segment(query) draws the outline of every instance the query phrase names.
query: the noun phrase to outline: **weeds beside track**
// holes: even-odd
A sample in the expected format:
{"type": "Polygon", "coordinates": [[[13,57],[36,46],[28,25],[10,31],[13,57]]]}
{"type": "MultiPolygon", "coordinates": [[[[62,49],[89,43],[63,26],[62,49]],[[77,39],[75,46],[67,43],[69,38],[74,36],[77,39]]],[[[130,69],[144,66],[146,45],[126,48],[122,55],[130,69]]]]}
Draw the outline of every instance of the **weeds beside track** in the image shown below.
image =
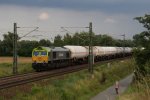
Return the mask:
{"type": "MultiPolygon", "coordinates": [[[[14,75],[1,78],[0,79],[0,89],[3,89],[15,86],[21,85],[23,84],[32,82],[48,78],[56,76],[64,75],[65,74],[74,72],[79,71],[83,69],[88,69],[88,65],[87,64],[83,64],[83,65],[74,66],[63,68],[53,70],[41,72],[35,72],[23,74],[14,75]]],[[[111,62],[115,60],[120,60],[130,58],[128,57],[124,58],[120,58],[104,61],[97,62],[94,64],[104,63],[111,62]]]]}

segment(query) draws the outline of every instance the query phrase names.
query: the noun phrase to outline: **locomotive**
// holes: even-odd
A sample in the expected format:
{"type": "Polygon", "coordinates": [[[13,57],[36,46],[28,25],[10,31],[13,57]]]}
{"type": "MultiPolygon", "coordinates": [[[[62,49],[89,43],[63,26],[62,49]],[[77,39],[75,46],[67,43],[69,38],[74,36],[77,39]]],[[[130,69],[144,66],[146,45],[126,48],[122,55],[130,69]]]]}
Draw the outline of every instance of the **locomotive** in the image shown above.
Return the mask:
{"type": "MultiPolygon", "coordinates": [[[[36,48],[33,49],[32,54],[32,68],[36,70],[37,71],[47,70],[56,68],[65,67],[71,65],[75,65],[79,64],[88,63],[89,47],[87,46],[81,46],[65,45],[67,46],[59,47],[46,47],[40,46],[36,48]]],[[[93,61],[98,61],[110,59],[126,56],[127,56],[131,55],[132,51],[132,48],[128,47],[107,47],[97,46],[93,46],[93,61]]]]}

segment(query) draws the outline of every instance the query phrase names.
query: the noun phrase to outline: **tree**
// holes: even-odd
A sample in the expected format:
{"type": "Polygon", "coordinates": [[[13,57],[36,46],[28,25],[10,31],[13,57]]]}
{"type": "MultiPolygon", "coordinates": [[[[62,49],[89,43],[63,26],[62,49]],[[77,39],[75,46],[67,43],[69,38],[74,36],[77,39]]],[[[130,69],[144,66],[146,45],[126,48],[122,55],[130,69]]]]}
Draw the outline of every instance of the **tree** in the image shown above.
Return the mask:
{"type": "Polygon", "coordinates": [[[72,39],[73,45],[79,45],[79,40],[82,38],[79,37],[79,33],[77,32],[73,35],[72,39]]]}
{"type": "MultiPolygon", "coordinates": [[[[76,37],[76,34],[73,36],[77,38],[78,39],[74,41],[77,41],[79,45],[84,46],[88,46],[90,41],[89,40],[89,33],[87,32],[80,32],[76,37]]],[[[94,34],[94,33],[93,32],[93,34],[94,34]]]]}
{"type": "Polygon", "coordinates": [[[131,40],[123,40],[117,39],[119,40],[115,40],[115,46],[122,47],[134,47],[135,45],[133,41],[131,40]]]}
{"type": "Polygon", "coordinates": [[[114,41],[116,40],[112,38],[112,37],[105,34],[106,35],[95,35],[93,40],[93,44],[99,46],[114,46],[116,41],[114,41]]]}
{"type": "Polygon", "coordinates": [[[146,49],[150,48],[150,32],[146,31],[143,32],[139,34],[137,34],[133,36],[134,42],[136,45],[136,46],[141,47],[148,48],[146,49]]]}
{"type": "MultiPolygon", "coordinates": [[[[141,73],[141,74],[145,76],[146,75],[150,73],[150,72],[146,70],[149,69],[150,69],[149,67],[148,69],[147,64],[150,64],[150,55],[149,57],[150,53],[150,15],[148,15],[146,14],[145,16],[141,17],[136,17],[135,20],[139,21],[139,23],[143,24],[143,26],[146,30],[140,33],[141,34],[136,34],[133,38],[135,43],[137,47],[144,47],[144,49],[138,48],[136,49],[134,54],[136,62],[138,66],[136,69],[137,71],[141,73]]],[[[148,66],[150,67],[150,65],[148,66]]]]}
{"type": "Polygon", "coordinates": [[[0,39],[0,56],[3,56],[4,55],[3,51],[4,53],[4,46],[2,41],[0,39]]]}
{"type": "Polygon", "coordinates": [[[63,42],[64,40],[64,45],[73,45],[72,36],[67,33],[66,34],[64,37],[63,42]]]}
{"type": "Polygon", "coordinates": [[[38,42],[39,41],[33,41],[25,40],[21,40],[23,41],[19,41],[18,44],[18,55],[20,56],[24,56],[28,57],[32,55],[32,50],[37,47],[40,46],[38,42]]]}
{"type": "Polygon", "coordinates": [[[54,46],[63,46],[63,44],[64,44],[61,36],[60,35],[56,35],[58,36],[55,36],[54,41],[54,46]]]}
{"type": "Polygon", "coordinates": [[[47,47],[52,46],[52,43],[48,40],[43,39],[39,41],[39,45],[42,46],[46,46],[47,47]]]}
{"type": "MultiPolygon", "coordinates": [[[[3,35],[4,39],[3,42],[4,52],[6,56],[12,56],[13,54],[13,42],[14,34],[10,32],[7,33],[9,34],[5,34],[3,35]]],[[[18,35],[17,38],[18,40],[18,35]]]]}

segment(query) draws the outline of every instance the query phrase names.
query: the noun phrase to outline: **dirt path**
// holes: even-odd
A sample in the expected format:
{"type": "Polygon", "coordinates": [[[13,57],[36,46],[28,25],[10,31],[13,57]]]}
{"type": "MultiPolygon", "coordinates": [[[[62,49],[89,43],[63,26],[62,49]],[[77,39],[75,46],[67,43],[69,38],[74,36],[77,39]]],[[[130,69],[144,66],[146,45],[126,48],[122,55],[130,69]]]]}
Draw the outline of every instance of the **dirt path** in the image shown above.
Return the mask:
{"type": "MultiPolygon", "coordinates": [[[[115,100],[117,95],[116,96],[115,87],[114,85],[110,87],[104,91],[100,93],[91,99],[92,100],[115,100]]],[[[120,84],[119,91],[120,94],[124,92],[130,84],[132,80],[133,76],[133,74],[132,74],[127,77],[119,81],[119,86],[120,84]]]]}

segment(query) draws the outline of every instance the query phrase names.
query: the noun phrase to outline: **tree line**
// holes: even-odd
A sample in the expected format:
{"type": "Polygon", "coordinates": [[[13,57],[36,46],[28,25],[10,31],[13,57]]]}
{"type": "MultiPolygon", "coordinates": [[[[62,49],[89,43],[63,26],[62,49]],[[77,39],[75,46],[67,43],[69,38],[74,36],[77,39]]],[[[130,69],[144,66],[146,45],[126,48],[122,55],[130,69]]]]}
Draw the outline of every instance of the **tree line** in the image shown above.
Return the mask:
{"type": "MultiPolygon", "coordinates": [[[[78,33],[75,33],[72,37],[70,34],[66,33],[67,34],[63,36],[65,37],[63,37],[59,35],[56,36],[54,40],[54,45],[56,46],[71,45],[80,45],[85,46],[89,45],[89,33],[87,32],[82,32],[78,33]]],[[[115,39],[110,36],[105,34],[104,35],[98,34],[100,35],[97,35],[93,33],[92,36],[92,42],[93,46],[116,46],[120,47],[124,46],[126,47],[130,47],[134,46],[134,44],[132,40],[124,40],[126,41],[119,39],[115,39]]]]}
{"type": "MultiPolygon", "coordinates": [[[[24,40],[18,40],[17,44],[18,46],[17,51],[18,49],[18,56],[21,56],[30,57],[33,49],[36,47],[41,46],[52,47],[68,45],[73,45],[88,46],[89,44],[89,33],[87,32],[79,32],[81,33],[76,33],[73,35],[71,35],[67,33],[64,36],[58,35],[54,37],[54,42],[49,41],[51,40],[41,39],[40,41],[24,40]]],[[[134,44],[132,40],[124,40],[126,41],[119,39],[115,39],[110,36],[106,35],[95,35],[93,32],[92,37],[92,42],[94,46],[123,46],[130,47],[134,46],[134,44]]],[[[12,56],[13,54],[13,38],[14,34],[10,32],[7,32],[9,33],[3,35],[3,40],[0,40],[0,56],[12,56]]],[[[17,35],[18,39],[20,38],[17,35]]]]}

